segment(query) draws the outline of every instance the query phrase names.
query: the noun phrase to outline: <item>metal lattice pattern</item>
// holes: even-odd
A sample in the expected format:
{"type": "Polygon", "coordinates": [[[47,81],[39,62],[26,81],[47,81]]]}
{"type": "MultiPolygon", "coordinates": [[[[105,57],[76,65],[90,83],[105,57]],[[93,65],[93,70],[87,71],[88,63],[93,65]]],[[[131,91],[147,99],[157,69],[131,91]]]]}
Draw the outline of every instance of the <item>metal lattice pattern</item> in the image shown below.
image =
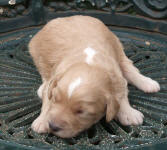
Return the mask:
{"type": "Polygon", "coordinates": [[[146,94],[136,89],[135,87],[129,86],[130,93],[129,94],[129,98],[132,106],[143,112],[145,118],[142,126],[130,126],[126,127],[121,125],[114,120],[107,124],[103,119],[97,124],[87,131],[81,133],[78,137],[64,140],[53,135],[49,134],[40,135],[32,131],[30,128],[32,122],[39,114],[41,105],[41,101],[37,96],[36,91],[41,83],[40,77],[29,55],[25,44],[18,47],[13,51],[4,51],[0,53],[0,125],[0,139],[17,142],[25,145],[38,147],[40,148],[69,149],[104,149],[119,148],[121,149],[135,147],[165,140],[167,139],[167,102],[166,100],[167,96],[166,92],[167,82],[167,57],[165,52],[158,50],[152,50],[147,47],[140,48],[136,45],[128,42],[124,42],[126,53],[130,59],[132,59],[141,72],[142,73],[158,81],[161,85],[161,91],[153,94],[146,94]]]}

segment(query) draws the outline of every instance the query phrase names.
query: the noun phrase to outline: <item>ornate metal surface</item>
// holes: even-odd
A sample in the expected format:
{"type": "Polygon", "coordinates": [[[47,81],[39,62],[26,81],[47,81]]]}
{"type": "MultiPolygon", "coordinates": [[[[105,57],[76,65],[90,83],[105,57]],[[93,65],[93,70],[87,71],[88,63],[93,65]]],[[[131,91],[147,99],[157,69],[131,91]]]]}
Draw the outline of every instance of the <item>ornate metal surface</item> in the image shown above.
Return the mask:
{"type": "Polygon", "coordinates": [[[65,16],[77,14],[90,15],[99,18],[109,25],[123,26],[127,27],[136,28],[142,29],[150,31],[159,32],[165,34],[167,33],[167,25],[166,21],[167,15],[167,0],[68,0],[70,1],[62,0],[57,1],[51,0],[0,0],[0,33],[4,32],[32,26],[46,23],[50,19],[57,17],[65,16]],[[10,1],[14,1],[16,3],[11,3],[10,1]]]}
{"type": "Polygon", "coordinates": [[[13,34],[6,34],[6,36],[0,38],[1,43],[0,64],[0,132],[0,139],[1,139],[29,146],[32,148],[53,149],[67,149],[69,150],[80,149],[84,150],[89,149],[105,150],[110,149],[126,149],[137,148],[141,146],[148,146],[165,141],[167,140],[167,104],[166,100],[167,72],[167,54],[165,50],[167,46],[166,39],[162,36],[154,34],[149,38],[149,34],[133,32],[134,31],[128,31],[116,28],[111,27],[120,38],[125,47],[126,54],[131,58],[142,73],[158,81],[161,85],[161,91],[158,93],[150,94],[146,94],[138,90],[132,86],[128,86],[130,90],[129,97],[132,106],[143,112],[145,116],[144,123],[142,126],[132,126],[126,127],[121,125],[115,121],[111,121],[108,125],[103,119],[97,124],[89,130],[84,132],[75,138],[64,140],[50,134],[39,135],[39,134],[33,132],[30,128],[31,123],[38,115],[40,111],[41,102],[37,96],[36,91],[41,83],[40,77],[27,51],[26,45],[29,40],[38,29],[34,28],[35,29],[22,30],[22,32],[18,31],[13,34]]]}
{"type": "Polygon", "coordinates": [[[167,96],[166,92],[167,86],[167,21],[167,0],[76,0],[60,0],[56,1],[52,0],[0,0],[0,149],[14,149],[22,150],[39,149],[84,150],[88,149],[90,150],[127,149],[142,149],[146,148],[151,150],[164,149],[167,145],[167,104],[166,100],[167,96]],[[161,85],[161,91],[153,94],[146,94],[138,90],[132,86],[129,86],[129,97],[131,104],[145,115],[144,124],[141,126],[133,126],[125,127],[121,125],[116,121],[112,121],[108,124],[102,119],[99,123],[87,131],[84,132],[75,138],[64,140],[50,134],[39,135],[33,132],[30,128],[30,124],[38,115],[40,111],[41,102],[37,96],[36,91],[41,83],[40,77],[27,51],[27,43],[38,30],[48,21],[53,18],[67,16],[76,14],[89,15],[101,19],[113,31],[119,36],[124,45],[127,55],[133,60],[135,64],[140,70],[144,74],[158,81],[161,85]]]}

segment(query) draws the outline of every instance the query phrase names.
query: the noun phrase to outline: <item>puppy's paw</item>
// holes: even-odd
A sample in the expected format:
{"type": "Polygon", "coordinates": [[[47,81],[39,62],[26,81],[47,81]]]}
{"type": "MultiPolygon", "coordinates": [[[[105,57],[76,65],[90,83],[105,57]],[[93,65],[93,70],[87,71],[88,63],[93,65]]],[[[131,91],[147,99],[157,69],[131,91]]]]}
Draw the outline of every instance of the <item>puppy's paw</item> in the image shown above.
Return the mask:
{"type": "Polygon", "coordinates": [[[33,130],[34,131],[38,133],[47,133],[49,131],[49,127],[48,123],[43,117],[39,116],[36,120],[34,120],[31,126],[31,127],[33,130]]]}
{"type": "Polygon", "coordinates": [[[143,122],[144,115],[139,111],[135,109],[134,109],[131,107],[127,108],[126,110],[122,111],[120,110],[117,115],[117,119],[119,120],[122,125],[141,125],[143,122]]]}
{"type": "Polygon", "coordinates": [[[38,94],[39,98],[42,98],[42,94],[44,86],[44,83],[42,84],[41,85],[37,91],[37,96],[38,94]]]}
{"type": "Polygon", "coordinates": [[[145,93],[149,93],[158,92],[160,90],[160,86],[158,82],[154,80],[152,80],[152,79],[148,77],[144,77],[142,82],[140,83],[139,88],[140,89],[144,91],[145,93]]]}

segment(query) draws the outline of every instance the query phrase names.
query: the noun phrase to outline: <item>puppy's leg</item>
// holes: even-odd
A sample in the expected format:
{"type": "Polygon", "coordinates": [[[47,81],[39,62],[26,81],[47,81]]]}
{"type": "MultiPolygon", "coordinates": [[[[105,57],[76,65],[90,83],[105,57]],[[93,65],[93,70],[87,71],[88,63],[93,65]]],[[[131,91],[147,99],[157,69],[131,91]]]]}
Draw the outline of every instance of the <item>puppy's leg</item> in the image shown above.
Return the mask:
{"type": "Polygon", "coordinates": [[[41,100],[42,98],[42,96],[43,90],[46,84],[46,79],[42,78],[43,83],[41,84],[37,91],[37,95],[38,95],[41,100]]]}
{"type": "MultiPolygon", "coordinates": [[[[49,131],[49,127],[47,115],[48,115],[47,113],[49,108],[50,102],[46,97],[45,97],[43,97],[42,101],[42,105],[41,112],[38,118],[35,119],[32,124],[31,127],[35,132],[40,133],[48,133],[49,131]]],[[[45,96],[46,96],[46,93],[45,92],[48,92],[46,91],[44,91],[44,95],[45,96]]],[[[40,86],[43,86],[42,88],[46,85],[41,84],[43,85],[40,86]]],[[[42,87],[38,88],[40,89],[42,87]]],[[[46,82],[45,84],[47,84],[46,82]]]]}
{"type": "Polygon", "coordinates": [[[119,98],[121,98],[119,102],[120,104],[120,108],[116,116],[116,120],[117,119],[119,120],[121,124],[126,125],[139,125],[143,123],[143,121],[144,115],[139,111],[131,107],[128,100],[128,93],[127,86],[124,92],[125,93],[120,95],[123,95],[119,98]]]}
{"type": "Polygon", "coordinates": [[[42,94],[45,84],[45,82],[43,82],[40,86],[37,91],[37,95],[38,95],[41,100],[42,98],[42,94]]]}
{"type": "Polygon", "coordinates": [[[134,66],[131,60],[130,60],[125,56],[121,62],[120,67],[121,65],[121,69],[123,73],[123,75],[127,80],[129,83],[134,85],[141,90],[142,90],[147,93],[158,92],[160,89],[160,85],[155,81],[150,78],[145,76],[140,73],[138,69],[134,66]]]}
{"type": "Polygon", "coordinates": [[[143,123],[143,117],[144,117],[142,113],[135,109],[130,106],[128,99],[128,91],[127,82],[120,72],[114,75],[114,74],[112,75],[116,78],[111,78],[112,82],[111,86],[112,92],[111,90],[112,96],[118,102],[119,106],[120,106],[118,111],[116,115],[116,119],[117,119],[122,123],[120,124],[127,125],[138,125],[143,123]]]}
{"type": "Polygon", "coordinates": [[[49,133],[49,125],[46,119],[45,118],[46,116],[41,113],[39,117],[34,120],[31,126],[31,127],[35,132],[40,133],[49,133]]]}
{"type": "Polygon", "coordinates": [[[118,45],[115,48],[115,52],[117,55],[117,59],[119,59],[120,66],[124,77],[126,78],[128,82],[134,85],[141,90],[144,90],[142,91],[150,93],[152,92],[156,92],[160,90],[160,88],[159,84],[155,81],[148,77],[146,77],[139,72],[137,68],[133,65],[132,61],[128,59],[124,52],[124,49],[121,43],[117,37],[111,33],[111,43],[112,43],[114,39],[114,42],[118,45]]]}
{"type": "Polygon", "coordinates": [[[47,102],[44,102],[45,101],[47,100],[45,100],[43,101],[41,112],[38,118],[35,119],[32,124],[31,127],[35,132],[40,133],[49,133],[49,124],[47,119],[47,115],[48,109],[49,105],[48,107],[49,103],[48,105],[47,102]]]}

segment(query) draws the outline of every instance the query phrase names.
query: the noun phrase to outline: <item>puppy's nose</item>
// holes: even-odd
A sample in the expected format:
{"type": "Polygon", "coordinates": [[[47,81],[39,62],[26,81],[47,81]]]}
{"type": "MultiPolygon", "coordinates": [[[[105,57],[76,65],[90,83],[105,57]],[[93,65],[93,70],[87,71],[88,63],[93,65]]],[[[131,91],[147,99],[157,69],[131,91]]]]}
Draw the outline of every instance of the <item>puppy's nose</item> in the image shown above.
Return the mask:
{"type": "Polygon", "coordinates": [[[52,131],[57,132],[63,129],[50,122],[49,123],[49,127],[52,131]]]}

